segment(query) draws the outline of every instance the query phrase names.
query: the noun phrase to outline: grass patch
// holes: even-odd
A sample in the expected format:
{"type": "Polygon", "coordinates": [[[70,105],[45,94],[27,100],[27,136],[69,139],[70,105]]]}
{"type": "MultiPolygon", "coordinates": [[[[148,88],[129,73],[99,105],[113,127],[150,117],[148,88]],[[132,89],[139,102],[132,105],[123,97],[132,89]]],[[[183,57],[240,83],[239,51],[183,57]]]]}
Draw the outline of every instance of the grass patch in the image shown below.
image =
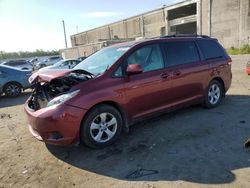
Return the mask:
{"type": "Polygon", "coordinates": [[[244,45],[242,48],[238,48],[232,47],[228,49],[227,50],[228,54],[233,55],[246,54],[250,54],[250,45],[248,44],[244,45]]]}

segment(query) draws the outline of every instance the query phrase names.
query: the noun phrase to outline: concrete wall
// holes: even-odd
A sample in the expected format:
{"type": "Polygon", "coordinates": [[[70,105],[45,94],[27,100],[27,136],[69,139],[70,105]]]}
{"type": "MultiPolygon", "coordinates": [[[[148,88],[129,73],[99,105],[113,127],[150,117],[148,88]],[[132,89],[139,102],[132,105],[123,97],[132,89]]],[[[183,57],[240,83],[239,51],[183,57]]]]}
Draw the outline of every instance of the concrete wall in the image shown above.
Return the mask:
{"type": "Polygon", "coordinates": [[[71,43],[73,47],[76,46],[82,45],[84,44],[95,43],[99,41],[105,40],[109,40],[110,38],[109,26],[103,26],[105,27],[101,27],[87,31],[76,34],[71,36],[71,43]]]}
{"type": "Polygon", "coordinates": [[[140,36],[141,36],[142,32],[141,34],[142,21],[141,16],[135,16],[137,17],[130,18],[124,21],[126,33],[127,33],[127,37],[130,38],[136,38],[140,36]]]}
{"type": "Polygon", "coordinates": [[[239,42],[240,46],[244,45],[245,44],[250,44],[250,0],[241,0],[240,5],[240,15],[239,32],[239,42]]]}
{"type": "Polygon", "coordinates": [[[66,59],[72,59],[77,58],[83,56],[88,56],[95,52],[99,50],[103,47],[103,43],[101,42],[97,42],[99,43],[95,43],[84,45],[79,46],[65,49],[60,50],[60,54],[61,53],[63,58],[66,59]]]}
{"type": "Polygon", "coordinates": [[[88,44],[90,43],[94,43],[102,40],[123,39],[134,39],[141,36],[150,37],[160,36],[162,32],[162,27],[165,27],[164,13],[164,9],[163,8],[144,14],[146,15],[139,15],[113,23],[97,28],[87,31],[74,35],[71,36],[71,43],[73,47],[75,46],[88,44]]]}
{"type": "Polygon", "coordinates": [[[163,9],[160,9],[162,10],[155,11],[151,13],[143,15],[143,22],[144,32],[144,36],[149,38],[150,37],[156,37],[158,36],[165,35],[167,30],[166,25],[165,18],[165,14],[163,9]],[[163,30],[165,30],[165,33],[163,33],[163,30]]]}
{"type": "Polygon", "coordinates": [[[240,0],[230,0],[225,1],[217,0],[213,0],[212,3],[212,7],[211,28],[211,36],[218,38],[225,48],[228,48],[232,46],[239,47],[239,34],[238,36],[239,30],[239,20],[240,0]]]}
{"type": "Polygon", "coordinates": [[[225,48],[236,47],[241,47],[245,44],[250,44],[250,17],[249,8],[250,0],[202,0],[202,6],[201,10],[202,16],[202,34],[209,35],[216,38],[222,43],[225,48]],[[210,16],[210,4],[211,2],[211,18],[210,16]],[[210,24],[210,19],[212,20],[210,24]]]}
{"type": "MultiPolygon", "coordinates": [[[[126,39],[130,40],[139,37],[147,37],[145,38],[155,37],[163,35],[172,34],[170,31],[170,26],[174,24],[178,25],[178,28],[182,28],[180,24],[189,23],[191,18],[194,24],[187,24],[187,26],[194,27],[196,23],[196,29],[198,34],[208,35],[217,38],[222,43],[225,48],[236,47],[240,47],[245,44],[250,44],[250,0],[188,0],[173,5],[161,8],[142,14],[116,22],[71,36],[71,42],[73,47],[96,43],[100,41],[118,39],[126,39]],[[186,11],[184,15],[188,13],[188,7],[186,9],[180,7],[186,6],[192,6],[190,5],[197,2],[196,15],[194,15],[183,17],[175,9],[186,11]],[[180,15],[168,21],[168,11],[173,10],[172,12],[180,15]]],[[[73,55],[82,51],[83,47],[76,51],[72,52],[73,55]]],[[[88,54],[93,51],[86,46],[87,55],[88,54]]],[[[186,31],[193,31],[193,29],[189,30],[187,27],[186,31]]]]}

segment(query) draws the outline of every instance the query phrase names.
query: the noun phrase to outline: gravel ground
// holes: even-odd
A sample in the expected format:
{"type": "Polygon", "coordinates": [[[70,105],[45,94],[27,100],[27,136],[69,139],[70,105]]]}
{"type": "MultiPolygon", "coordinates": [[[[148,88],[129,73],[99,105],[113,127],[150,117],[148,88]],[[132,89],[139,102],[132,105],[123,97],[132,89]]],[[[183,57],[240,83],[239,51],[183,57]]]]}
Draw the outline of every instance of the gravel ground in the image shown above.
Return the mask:
{"type": "Polygon", "coordinates": [[[100,150],[90,149],[84,146],[74,147],[58,147],[46,145],[34,139],[28,131],[26,118],[23,111],[23,104],[29,95],[29,91],[14,99],[3,96],[0,99],[0,187],[91,187],[108,187],[144,187],[148,188],[161,187],[250,187],[250,151],[243,148],[243,143],[250,135],[250,77],[244,73],[245,64],[249,56],[233,56],[233,83],[225,99],[220,106],[214,109],[205,109],[200,106],[195,106],[164,115],[133,126],[129,134],[123,134],[117,143],[107,148],[100,150]]]}

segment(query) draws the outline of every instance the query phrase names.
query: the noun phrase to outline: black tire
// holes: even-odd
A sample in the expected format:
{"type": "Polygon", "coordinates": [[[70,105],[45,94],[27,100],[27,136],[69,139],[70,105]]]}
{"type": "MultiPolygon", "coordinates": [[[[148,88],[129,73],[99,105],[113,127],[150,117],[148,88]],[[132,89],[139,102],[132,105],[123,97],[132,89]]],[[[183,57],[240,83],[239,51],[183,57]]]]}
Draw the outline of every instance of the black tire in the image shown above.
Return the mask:
{"type": "Polygon", "coordinates": [[[121,134],[123,122],[122,121],[122,117],[119,111],[115,108],[109,105],[100,105],[95,107],[86,115],[86,116],[83,121],[81,127],[80,135],[81,141],[91,148],[103,148],[115,142],[121,134]],[[106,132],[113,136],[109,138],[108,134],[106,132]],[[99,136],[100,134],[100,141],[96,141],[99,140],[98,134],[99,136]],[[103,121],[104,119],[105,116],[105,121],[103,121]],[[98,126],[98,128],[95,127],[98,126]],[[115,123],[112,122],[117,122],[115,123]],[[109,133],[111,132],[112,134],[109,133]]]}
{"type": "Polygon", "coordinates": [[[213,108],[217,106],[221,103],[222,98],[224,95],[225,94],[224,91],[222,84],[218,81],[216,80],[212,80],[209,84],[206,92],[204,106],[207,108],[213,108]]]}
{"type": "Polygon", "coordinates": [[[21,84],[20,84],[16,82],[10,82],[5,85],[3,90],[6,96],[11,97],[15,97],[19,96],[22,92],[22,88],[21,84]]]}

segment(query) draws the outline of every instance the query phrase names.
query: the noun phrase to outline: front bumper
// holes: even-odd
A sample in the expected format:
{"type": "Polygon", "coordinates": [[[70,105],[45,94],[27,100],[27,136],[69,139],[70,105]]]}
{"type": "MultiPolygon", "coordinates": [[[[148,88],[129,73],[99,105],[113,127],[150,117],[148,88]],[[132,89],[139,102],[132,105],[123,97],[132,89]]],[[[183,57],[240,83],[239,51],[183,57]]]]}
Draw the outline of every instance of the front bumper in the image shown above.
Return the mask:
{"type": "Polygon", "coordinates": [[[29,124],[29,130],[32,135],[39,140],[49,144],[58,145],[70,145],[79,142],[79,134],[81,122],[87,110],[82,109],[64,104],[56,105],[40,109],[41,110],[33,111],[27,106],[27,101],[24,108],[27,115],[29,124]]]}

